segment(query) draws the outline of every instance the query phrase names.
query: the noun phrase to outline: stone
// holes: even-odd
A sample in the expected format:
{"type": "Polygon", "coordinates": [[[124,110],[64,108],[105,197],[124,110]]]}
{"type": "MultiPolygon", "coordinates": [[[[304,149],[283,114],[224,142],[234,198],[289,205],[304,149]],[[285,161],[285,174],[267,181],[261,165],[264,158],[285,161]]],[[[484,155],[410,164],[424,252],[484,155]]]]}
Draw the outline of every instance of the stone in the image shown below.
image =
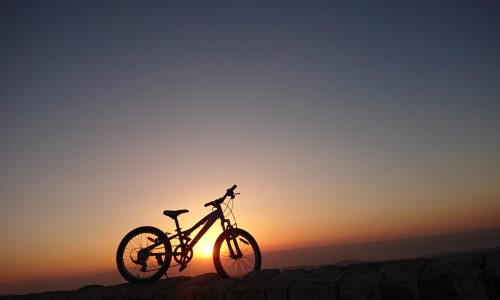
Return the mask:
{"type": "Polygon", "coordinates": [[[225,296],[225,292],[231,288],[234,284],[235,280],[233,279],[223,279],[219,278],[212,280],[201,286],[196,290],[197,299],[218,300],[223,300],[225,296]]]}
{"type": "Polygon", "coordinates": [[[279,273],[279,269],[263,269],[265,270],[254,271],[250,273],[242,280],[237,280],[231,289],[227,290],[225,294],[227,300],[233,300],[256,299],[266,299],[266,290],[272,288],[265,282],[269,279],[273,277],[279,273]]]}
{"type": "Polygon", "coordinates": [[[336,284],[340,278],[340,274],[343,268],[344,267],[334,265],[330,266],[326,266],[311,271],[307,273],[307,277],[303,278],[304,282],[312,282],[323,285],[327,285],[336,284]]]}
{"type": "Polygon", "coordinates": [[[458,254],[430,259],[419,278],[420,294],[423,299],[489,299],[483,280],[484,257],[484,253],[467,253],[463,254],[458,254]]]}
{"type": "Polygon", "coordinates": [[[236,286],[226,291],[225,296],[225,300],[266,300],[264,284],[260,282],[249,282],[241,283],[236,286]]]}
{"type": "Polygon", "coordinates": [[[287,300],[288,298],[288,290],[289,286],[287,283],[281,282],[279,283],[267,283],[266,287],[265,288],[265,299],[270,300],[287,300]]]}
{"type": "Polygon", "coordinates": [[[192,285],[199,285],[204,284],[211,281],[215,280],[220,279],[220,276],[216,273],[208,273],[200,275],[199,275],[189,279],[185,284],[192,285]]]}
{"type": "Polygon", "coordinates": [[[280,272],[278,269],[262,269],[264,270],[254,271],[252,272],[247,275],[246,275],[244,279],[248,281],[264,281],[276,275],[280,272]]]}
{"type": "Polygon", "coordinates": [[[382,280],[382,276],[374,272],[364,272],[360,273],[354,272],[351,269],[350,272],[346,272],[339,283],[339,292],[340,298],[344,300],[365,299],[383,299],[381,291],[382,280]]]}
{"type": "Polygon", "coordinates": [[[413,259],[411,260],[407,260],[381,263],[379,269],[379,274],[383,277],[383,282],[381,287],[381,291],[384,299],[389,300],[407,299],[409,300],[416,299],[416,300],[420,299],[420,292],[417,277],[425,265],[425,259],[413,259]]]}
{"type": "Polygon", "coordinates": [[[289,286],[288,299],[293,300],[306,300],[311,299],[320,300],[335,299],[339,299],[337,295],[336,288],[336,284],[317,284],[311,282],[307,283],[299,283],[295,285],[289,286]]]}
{"type": "Polygon", "coordinates": [[[487,287],[488,294],[491,299],[500,299],[500,248],[498,248],[485,252],[485,280],[487,287]]]}
{"type": "Polygon", "coordinates": [[[301,280],[302,279],[306,276],[308,272],[304,269],[295,269],[293,270],[289,270],[283,271],[281,272],[269,279],[269,282],[278,283],[294,283],[301,280]]]}
{"type": "Polygon", "coordinates": [[[298,300],[301,299],[339,299],[337,291],[337,284],[340,279],[339,274],[343,267],[335,265],[330,265],[306,272],[297,282],[289,286],[288,291],[288,299],[298,300]]]}

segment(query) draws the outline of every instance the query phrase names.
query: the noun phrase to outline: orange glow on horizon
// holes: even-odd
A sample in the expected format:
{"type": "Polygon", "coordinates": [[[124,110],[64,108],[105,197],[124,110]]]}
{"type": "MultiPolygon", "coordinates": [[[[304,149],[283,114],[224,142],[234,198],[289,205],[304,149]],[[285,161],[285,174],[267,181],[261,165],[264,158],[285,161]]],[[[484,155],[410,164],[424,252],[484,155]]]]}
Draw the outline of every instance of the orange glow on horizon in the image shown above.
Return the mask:
{"type": "MultiPolygon", "coordinates": [[[[495,195],[484,197],[469,195],[453,199],[457,204],[468,198],[482,199],[482,201],[451,207],[437,203],[433,208],[419,207],[411,209],[399,210],[397,214],[392,211],[373,208],[362,211],[332,199],[320,209],[294,199],[303,197],[290,192],[289,197],[281,197],[272,194],[273,189],[263,183],[261,189],[251,185],[242,185],[240,190],[242,194],[235,201],[234,208],[239,227],[248,231],[255,237],[263,253],[271,251],[328,245],[405,238],[500,227],[500,207],[497,203],[495,195]],[[272,195],[262,199],[257,196],[267,193],[272,195]],[[296,205],[286,205],[293,200],[296,205]]],[[[158,199],[149,200],[151,204],[144,208],[137,221],[133,219],[136,215],[135,205],[131,205],[130,210],[125,206],[122,214],[105,221],[111,226],[99,228],[91,223],[87,224],[88,231],[62,228],[64,233],[52,229],[53,235],[36,235],[35,244],[48,246],[43,243],[64,244],[63,248],[55,248],[43,253],[43,260],[32,255],[31,247],[23,247],[24,243],[31,244],[30,240],[21,240],[18,247],[9,247],[0,260],[3,267],[0,276],[0,282],[22,280],[30,278],[70,277],[116,270],[114,258],[116,248],[121,238],[129,231],[138,226],[150,224],[166,231],[173,232],[174,225],[172,220],[162,215],[162,209],[190,209],[189,213],[181,215],[179,220],[183,228],[187,229],[211,210],[203,207],[203,203],[218,196],[218,189],[214,188],[215,184],[211,183],[187,196],[183,189],[168,195],[158,192],[158,199]],[[164,199],[193,199],[185,202],[170,202],[164,199]],[[25,271],[27,267],[36,264],[28,276],[25,271]],[[19,257],[14,262],[7,257],[19,257]]],[[[216,222],[194,248],[194,259],[210,258],[215,240],[221,232],[220,224],[216,222]]],[[[193,239],[197,232],[190,235],[193,239]]]]}

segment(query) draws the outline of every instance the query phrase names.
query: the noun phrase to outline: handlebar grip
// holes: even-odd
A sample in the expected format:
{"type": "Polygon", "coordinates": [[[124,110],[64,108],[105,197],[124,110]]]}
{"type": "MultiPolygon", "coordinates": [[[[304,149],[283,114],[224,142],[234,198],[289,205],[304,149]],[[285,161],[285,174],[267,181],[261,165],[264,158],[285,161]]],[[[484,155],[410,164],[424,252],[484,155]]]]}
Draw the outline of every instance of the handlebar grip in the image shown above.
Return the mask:
{"type": "Polygon", "coordinates": [[[203,205],[206,207],[207,207],[213,204],[211,203],[213,202],[210,202],[203,205]]]}
{"type": "Polygon", "coordinates": [[[224,198],[228,196],[232,199],[236,198],[235,197],[234,189],[238,186],[236,185],[234,185],[226,191],[226,196],[225,194],[224,198]]]}

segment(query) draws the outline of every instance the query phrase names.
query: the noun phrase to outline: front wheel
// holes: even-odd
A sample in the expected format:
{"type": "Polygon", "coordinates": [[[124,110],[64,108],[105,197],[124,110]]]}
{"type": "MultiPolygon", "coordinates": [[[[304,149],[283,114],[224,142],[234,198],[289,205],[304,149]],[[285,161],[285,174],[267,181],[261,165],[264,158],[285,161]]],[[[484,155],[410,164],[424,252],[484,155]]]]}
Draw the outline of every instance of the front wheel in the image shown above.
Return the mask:
{"type": "Polygon", "coordinates": [[[154,227],[144,226],[135,229],[128,233],[122,240],[118,247],[116,255],[116,261],[119,272],[125,279],[131,283],[138,284],[149,284],[159,279],[167,270],[170,264],[172,256],[170,242],[166,235],[160,230],[154,227]]]}
{"type": "Polygon", "coordinates": [[[224,278],[242,278],[249,273],[253,271],[260,270],[261,264],[261,254],[257,243],[253,237],[247,232],[238,228],[233,228],[225,231],[218,237],[215,243],[213,253],[213,261],[218,274],[224,278]]]}

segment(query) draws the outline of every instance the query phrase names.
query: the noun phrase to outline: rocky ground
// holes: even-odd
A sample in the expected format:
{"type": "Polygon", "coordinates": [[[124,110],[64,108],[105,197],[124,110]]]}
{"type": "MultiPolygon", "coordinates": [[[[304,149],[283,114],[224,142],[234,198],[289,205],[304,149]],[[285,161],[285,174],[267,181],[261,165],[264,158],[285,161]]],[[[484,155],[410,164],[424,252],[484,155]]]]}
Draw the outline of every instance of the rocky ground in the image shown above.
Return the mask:
{"type": "Polygon", "coordinates": [[[500,299],[500,248],[487,250],[446,255],[435,257],[383,262],[361,263],[344,266],[332,265],[310,270],[300,269],[281,271],[274,269],[263,270],[249,274],[246,278],[241,280],[223,279],[212,273],[193,277],[173,277],[145,287],[124,284],[113,286],[104,286],[98,285],[86,286],[74,291],[60,291],[5,297],[0,299],[223,299],[227,300],[238,299],[260,299],[264,300],[283,299],[444,299],[500,299]]]}

